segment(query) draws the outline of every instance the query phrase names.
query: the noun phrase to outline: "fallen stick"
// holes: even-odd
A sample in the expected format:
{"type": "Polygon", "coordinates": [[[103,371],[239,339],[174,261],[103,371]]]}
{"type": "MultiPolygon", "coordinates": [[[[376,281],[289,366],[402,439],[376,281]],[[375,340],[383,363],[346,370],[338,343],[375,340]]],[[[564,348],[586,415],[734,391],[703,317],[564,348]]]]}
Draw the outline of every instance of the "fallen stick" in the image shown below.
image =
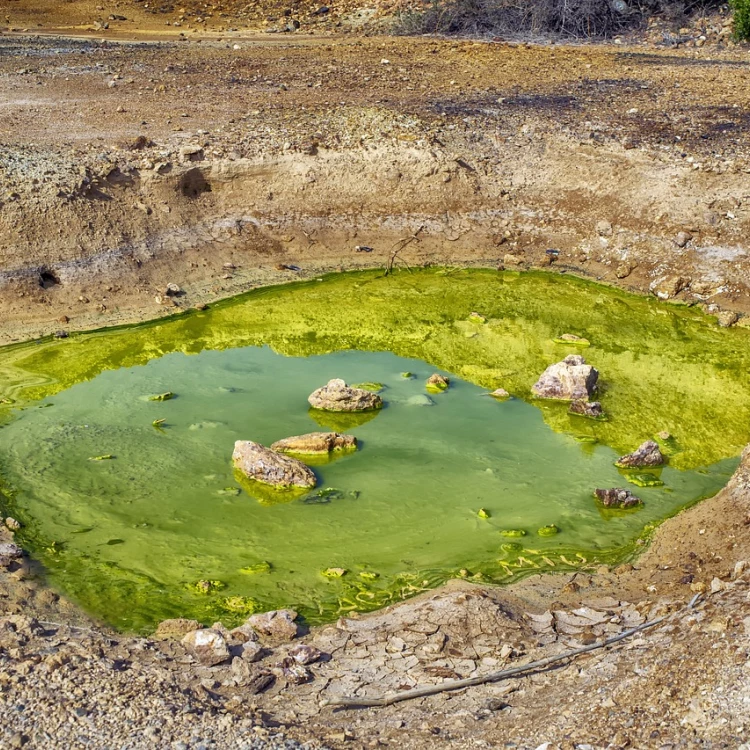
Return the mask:
{"type": "MultiPolygon", "coordinates": [[[[539,660],[515,667],[481,676],[473,677],[386,695],[381,698],[344,698],[333,700],[323,700],[320,707],[330,706],[349,707],[384,707],[400,702],[473,686],[495,682],[514,676],[542,668],[567,659],[611,645],[659,624],[676,614],[676,612],[642,624],[603,641],[539,660]]],[[[701,595],[696,595],[685,608],[693,608],[701,595]]]]}

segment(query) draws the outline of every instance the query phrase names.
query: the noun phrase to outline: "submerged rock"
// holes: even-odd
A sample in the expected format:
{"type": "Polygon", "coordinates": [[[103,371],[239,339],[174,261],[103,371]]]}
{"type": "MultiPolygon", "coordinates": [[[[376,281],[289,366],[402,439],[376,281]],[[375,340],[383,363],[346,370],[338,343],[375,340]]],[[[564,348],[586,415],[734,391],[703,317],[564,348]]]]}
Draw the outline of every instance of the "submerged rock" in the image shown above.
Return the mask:
{"type": "Polygon", "coordinates": [[[595,392],[599,374],[593,366],[586,364],[585,359],[580,355],[568,355],[564,360],[549,366],[531,388],[534,395],[541,398],[576,401],[587,401],[591,395],[595,392]]]}
{"type": "Polygon", "coordinates": [[[426,387],[429,392],[436,393],[442,392],[448,389],[451,381],[446,377],[436,373],[427,378],[426,387]]]}
{"type": "Polygon", "coordinates": [[[228,645],[223,635],[219,632],[211,628],[193,630],[182,639],[182,643],[191,654],[204,666],[213,666],[228,660],[230,656],[228,645]]]}
{"type": "Polygon", "coordinates": [[[408,406],[415,406],[420,407],[429,406],[433,406],[435,403],[430,397],[425,394],[418,394],[408,398],[404,403],[408,406]]]}
{"type": "Polygon", "coordinates": [[[310,488],[314,487],[317,482],[314,472],[302,462],[288,456],[282,455],[257,443],[250,441],[236,441],[232,458],[235,466],[241,473],[253,480],[278,488],[287,488],[291,487],[310,488]]]}
{"type": "Polygon", "coordinates": [[[630,508],[641,504],[642,502],[638,497],[633,495],[629,490],[620,488],[611,488],[609,489],[595,489],[594,494],[598,501],[606,507],[621,508],[630,508]]]}
{"type": "Polygon", "coordinates": [[[511,395],[508,391],[503,388],[498,388],[489,394],[489,395],[499,400],[505,400],[510,399],[511,395]]]}
{"type": "Polygon", "coordinates": [[[271,450],[282,453],[303,454],[325,454],[333,452],[349,451],[356,450],[357,440],[355,436],[342,434],[335,432],[314,432],[302,435],[290,437],[277,441],[271,445],[271,450]]]}
{"type": "Polygon", "coordinates": [[[664,464],[664,458],[657,443],[651,439],[643,443],[633,452],[619,458],[615,465],[621,468],[636,468],[652,466],[658,466],[664,464]]]}
{"type": "Polygon", "coordinates": [[[581,400],[576,400],[571,403],[569,409],[569,413],[594,419],[601,420],[605,418],[604,412],[601,403],[597,401],[592,402],[581,400]]]}
{"type": "Polygon", "coordinates": [[[380,396],[364,389],[350,387],[341,379],[332,379],[324,386],[316,390],[308,397],[308,401],[312,407],[326,411],[343,412],[355,412],[376,410],[382,408],[383,403],[380,396]]]}
{"type": "Polygon", "coordinates": [[[298,628],[294,621],[297,616],[297,611],[286,609],[282,609],[253,615],[247,620],[247,624],[260,634],[277,641],[291,641],[297,636],[298,628]]]}

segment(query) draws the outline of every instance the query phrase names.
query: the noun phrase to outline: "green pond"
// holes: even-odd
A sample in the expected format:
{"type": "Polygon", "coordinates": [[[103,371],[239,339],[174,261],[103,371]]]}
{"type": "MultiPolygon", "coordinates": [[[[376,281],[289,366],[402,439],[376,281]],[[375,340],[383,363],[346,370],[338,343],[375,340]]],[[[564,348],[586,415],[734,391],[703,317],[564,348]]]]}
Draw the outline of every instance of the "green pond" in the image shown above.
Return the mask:
{"type": "Polygon", "coordinates": [[[502,583],[532,572],[586,569],[632,557],[659,522],[689,504],[715,493],[729,478],[750,435],[750,331],[722,328],[698,310],[667,305],[572,278],[536,273],[422,270],[385,277],[380,271],[346,274],[251,293],[205,310],[143,325],[7,347],[0,350],[2,510],[23,521],[20,540],[41,563],[49,582],[91,612],[123,630],[147,631],[165,617],[184,616],[235,623],[254,610],[291,606],[315,623],[352,611],[374,609],[456,577],[502,583]],[[303,495],[262,491],[237,481],[230,462],[235,439],[264,443],[323,428],[351,432],[361,441],[358,451],[327,461],[310,461],[319,479],[318,490],[303,495]],[[609,420],[601,422],[567,414],[567,405],[531,399],[530,388],[546,366],[578,351],[600,370],[600,397],[609,420]],[[307,395],[336,376],[350,383],[383,383],[384,410],[349,417],[309,410],[307,395]],[[641,488],[613,465],[619,455],[666,431],[660,442],[669,464],[650,476],[663,485],[641,488]],[[602,509],[592,497],[594,487],[628,487],[645,502],[628,512],[602,509]],[[424,380],[435,371],[450,376],[450,389],[428,395],[424,380]],[[587,337],[591,345],[583,349],[553,341],[565,332],[587,337]],[[499,402],[486,394],[501,386],[514,396],[499,402]],[[550,537],[537,532],[552,523],[560,530],[550,537]],[[347,571],[340,578],[323,575],[330,567],[347,571]],[[167,391],[176,397],[160,402],[148,398],[167,391]]]}

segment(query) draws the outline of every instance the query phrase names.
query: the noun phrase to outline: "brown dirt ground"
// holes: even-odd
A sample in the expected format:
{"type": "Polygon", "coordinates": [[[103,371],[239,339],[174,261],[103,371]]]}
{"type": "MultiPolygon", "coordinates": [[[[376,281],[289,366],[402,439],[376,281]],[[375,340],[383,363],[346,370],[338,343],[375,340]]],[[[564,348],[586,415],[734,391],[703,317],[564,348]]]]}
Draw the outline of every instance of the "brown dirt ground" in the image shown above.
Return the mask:
{"type": "MultiPolygon", "coordinates": [[[[13,2],[4,9],[8,28],[75,32],[79,38],[3,32],[0,44],[0,342],[33,338],[61,328],[84,329],[175,313],[174,301],[163,294],[168,281],[187,291],[177,305],[194,306],[254,287],[333,270],[385,265],[395,242],[423,228],[404,256],[410,263],[528,267],[549,265],[549,247],[560,251],[550,270],[575,273],[645,293],[665,277],[683,277],[672,300],[748,314],[750,199],[750,60],[746,49],[718,46],[673,50],[640,44],[567,47],[443,40],[253,34],[234,17],[209,19],[211,33],[167,25],[137,4],[13,2]],[[89,25],[112,12],[136,19],[125,31],[117,21],[91,35],[89,25]],[[356,244],[374,247],[372,254],[355,253],[356,244]]],[[[343,712],[317,706],[321,691],[369,691],[392,684],[395,652],[408,662],[403,685],[489,668],[476,650],[476,624],[489,617],[490,660],[510,644],[509,664],[555,652],[582,634],[535,633],[524,614],[570,610],[606,596],[632,604],[643,616],[673,609],[717,577],[728,582],[737,561],[750,558],[749,496],[746,460],[732,487],[664,524],[633,569],[583,571],[572,578],[537,576],[503,591],[459,585],[399,606],[378,618],[374,641],[356,634],[357,622],[307,636],[335,653],[310,685],[294,688],[280,679],[271,690],[254,697],[241,675],[189,665],[178,645],[161,645],[158,668],[176,669],[177,681],[226,715],[253,714],[261,725],[281,724],[289,734],[349,747],[571,747],[740,747],[750,727],[750,698],[747,693],[748,599],[742,580],[660,629],[630,645],[519,682],[512,694],[499,685],[386,708],[343,712]],[[456,653],[440,654],[442,672],[425,673],[420,643],[391,648],[409,617],[421,619],[433,596],[448,600],[448,615],[436,624],[456,653]],[[376,653],[351,653],[341,639],[376,653]]],[[[81,623],[84,617],[39,584],[24,565],[0,580],[4,612],[81,623]]],[[[49,635],[30,633],[26,649],[1,646],[7,675],[34,671],[49,635]]],[[[140,646],[97,629],[91,637],[116,661],[119,647],[136,649],[128,661],[152,669],[140,646]]]]}

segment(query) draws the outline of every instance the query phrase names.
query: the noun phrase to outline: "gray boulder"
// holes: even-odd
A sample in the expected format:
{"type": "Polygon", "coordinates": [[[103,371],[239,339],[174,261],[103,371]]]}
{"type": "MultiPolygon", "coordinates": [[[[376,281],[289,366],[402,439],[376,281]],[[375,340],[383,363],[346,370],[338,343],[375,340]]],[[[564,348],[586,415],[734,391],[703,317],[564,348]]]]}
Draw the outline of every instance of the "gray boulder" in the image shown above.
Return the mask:
{"type": "Polygon", "coordinates": [[[332,379],[324,386],[316,390],[308,397],[308,401],[313,408],[329,411],[340,412],[357,412],[381,409],[384,403],[379,395],[363,389],[350,387],[341,379],[332,379]]]}
{"type": "Polygon", "coordinates": [[[195,630],[185,635],[181,642],[192,655],[204,666],[213,666],[228,660],[231,655],[226,641],[222,634],[216,630],[209,628],[195,630]]]}
{"type": "Polygon", "coordinates": [[[629,490],[620,488],[611,488],[609,489],[595,489],[594,494],[598,501],[605,507],[620,508],[628,508],[640,505],[642,501],[638,497],[633,495],[629,490]]]}
{"type": "Polygon", "coordinates": [[[655,441],[650,440],[643,443],[633,452],[619,458],[615,465],[621,468],[634,468],[658,466],[664,464],[664,457],[655,441]]]}
{"type": "Polygon", "coordinates": [[[232,458],[235,467],[248,478],[280,489],[293,487],[308,488],[315,487],[317,480],[313,471],[302,462],[294,458],[280,454],[252,441],[236,441],[232,458]]]}
{"type": "Polygon", "coordinates": [[[314,455],[357,450],[357,440],[355,436],[342,434],[335,432],[314,432],[303,435],[286,438],[271,444],[271,450],[281,453],[306,454],[314,455]]]}
{"type": "Polygon", "coordinates": [[[542,398],[571,401],[587,400],[595,392],[599,374],[593,366],[586,364],[585,359],[580,355],[568,355],[564,360],[548,367],[532,387],[532,391],[535,396],[542,398]]]}
{"type": "Polygon", "coordinates": [[[295,621],[297,614],[294,610],[284,609],[251,615],[246,624],[251,626],[259,634],[275,641],[287,642],[293,640],[296,636],[298,631],[298,627],[295,621]]]}

